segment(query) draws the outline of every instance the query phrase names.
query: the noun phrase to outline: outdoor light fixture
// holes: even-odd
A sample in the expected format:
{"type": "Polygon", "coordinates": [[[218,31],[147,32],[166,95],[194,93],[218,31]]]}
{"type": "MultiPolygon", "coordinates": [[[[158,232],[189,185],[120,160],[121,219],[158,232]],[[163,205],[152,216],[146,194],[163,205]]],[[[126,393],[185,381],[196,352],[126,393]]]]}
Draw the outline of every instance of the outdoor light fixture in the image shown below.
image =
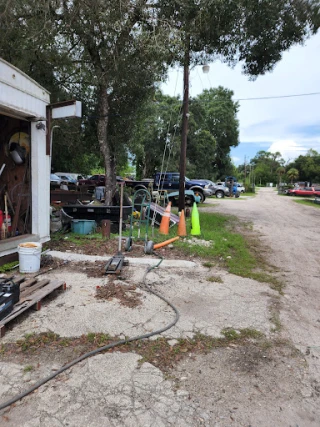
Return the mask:
{"type": "Polygon", "coordinates": [[[44,123],[40,122],[39,121],[36,125],[36,128],[39,130],[45,130],[46,128],[44,123]]]}
{"type": "Polygon", "coordinates": [[[202,67],[203,74],[204,72],[205,74],[209,73],[210,67],[208,64],[204,64],[202,67]]]}

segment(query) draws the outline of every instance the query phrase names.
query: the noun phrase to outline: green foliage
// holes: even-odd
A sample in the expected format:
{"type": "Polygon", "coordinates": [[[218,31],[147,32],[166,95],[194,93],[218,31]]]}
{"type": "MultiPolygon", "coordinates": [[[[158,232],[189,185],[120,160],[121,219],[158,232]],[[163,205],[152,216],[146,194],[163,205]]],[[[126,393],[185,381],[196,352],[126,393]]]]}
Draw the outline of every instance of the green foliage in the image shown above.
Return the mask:
{"type": "Polygon", "coordinates": [[[220,86],[215,89],[206,90],[201,94],[190,101],[190,112],[191,114],[188,139],[187,156],[189,161],[194,167],[194,177],[211,179],[215,180],[219,178],[227,176],[233,172],[233,167],[230,156],[230,148],[238,145],[239,129],[239,123],[236,116],[239,108],[239,104],[232,100],[233,92],[220,86]]]}
{"type": "Polygon", "coordinates": [[[320,204],[317,204],[313,201],[315,200],[302,199],[298,200],[300,199],[294,199],[294,202],[300,204],[307,206],[308,206],[318,209],[320,208],[320,204]]]}
{"type": "MultiPolygon", "coordinates": [[[[235,217],[221,215],[216,213],[214,214],[200,211],[200,217],[201,235],[199,238],[212,242],[210,246],[205,246],[199,242],[199,244],[189,244],[188,241],[179,241],[174,243],[183,249],[186,254],[201,257],[205,259],[209,262],[216,261],[231,273],[243,277],[247,277],[262,282],[270,283],[272,288],[282,293],[283,284],[278,281],[272,274],[272,270],[261,257],[259,251],[255,250],[254,244],[241,235],[238,230],[241,225],[235,217]],[[236,227],[237,231],[233,231],[236,227]]],[[[187,228],[191,225],[187,222],[187,228]]]]}
{"type": "Polygon", "coordinates": [[[176,60],[183,64],[185,58],[184,54],[186,46],[189,46],[191,57],[191,63],[203,63],[204,59],[213,60],[219,57],[232,66],[240,60],[245,73],[253,77],[271,70],[281,58],[282,52],[288,49],[294,44],[299,43],[309,35],[316,32],[319,27],[319,2],[315,0],[306,1],[286,0],[269,1],[247,0],[228,1],[214,0],[187,0],[183,2],[179,0],[158,0],[162,15],[171,21],[172,28],[176,30],[180,35],[181,44],[177,46],[176,60]]]}
{"type": "Polygon", "coordinates": [[[17,266],[18,262],[16,261],[12,261],[14,262],[7,263],[1,266],[0,267],[0,273],[4,273],[8,271],[10,271],[14,268],[13,267],[17,266]]]}
{"type": "MultiPolygon", "coordinates": [[[[54,0],[35,2],[31,0],[1,0],[0,5],[0,56],[22,69],[51,92],[51,102],[74,98],[82,100],[84,104],[84,115],[82,120],[56,121],[61,130],[55,132],[53,147],[53,168],[87,174],[91,169],[102,167],[107,173],[106,203],[109,203],[116,185],[115,174],[126,165],[129,152],[134,150],[139,171],[142,176],[150,175],[157,162],[154,157],[163,152],[164,144],[172,144],[173,148],[171,167],[175,169],[178,156],[174,138],[168,142],[166,133],[175,134],[169,130],[165,130],[169,120],[165,120],[157,126],[139,128],[145,132],[135,144],[132,139],[133,131],[141,114],[145,121],[147,116],[144,102],[153,98],[156,83],[164,78],[167,67],[175,63],[190,65],[221,59],[232,66],[241,61],[245,73],[253,77],[271,70],[281,58],[282,53],[293,45],[302,42],[319,28],[319,5],[317,0],[302,1],[290,0],[265,1],[251,0],[224,1],[218,0],[157,0],[153,2],[128,0],[121,3],[109,0],[101,0],[61,2],[54,0]],[[160,150],[154,149],[158,142],[160,150]]],[[[213,109],[213,115],[232,125],[225,140],[217,122],[211,121],[215,128],[195,128],[190,136],[190,158],[201,154],[208,148],[207,168],[215,161],[221,174],[230,170],[229,147],[237,143],[237,127],[229,98],[229,109],[217,104],[213,109]],[[201,145],[202,149],[197,152],[196,145],[201,145]]],[[[311,164],[305,167],[305,173],[313,177],[320,176],[320,171],[311,164]]],[[[199,164],[205,165],[202,158],[189,164],[193,174],[199,174],[199,164]]],[[[197,118],[196,125],[204,122],[197,118]]],[[[175,123],[180,127],[180,122],[176,118],[175,123]]]]}
{"type": "Polygon", "coordinates": [[[286,174],[291,183],[293,183],[293,181],[298,179],[299,177],[299,171],[295,168],[290,168],[287,172],[286,174]]]}
{"type": "Polygon", "coordinates": [[[136,167],[136,173],[137,179],[148,177],[152,177],[155,171],[161,169],[163,154],[166,147],[167,161],[169,150],[171,154],[168,165],[167,170],[177,170],[179,165],[180,129],[180,117],[179,113],[180,107],[180,103],[179,98],[163,95],[161,91],[157,91],[153,99],[146,102],[140,112],[141,113],[135,125],[130,142],[131,151],[134,157],[133,161],[136,167]]]}
{"type": "Polygon", "coordinates": [[[289,170],[294,169],[298,170],[299,177],[292,177],[293,181],[297,179],[304,181],[311,182],[320,183],[320,154],[315,150],[309,150],[306,155],[301,155],[294,161],[288,165],[289,170]]]}
{"type": "MultiPolygon", "coordinates": [[[[260,150],[256,155],[250,162],[249,167],[247,164],[247,171],[254,170],[254,178],[256,183],[261,185],[265,185],[270,182],[277,183],[279,182],[283,175],[285,170],[284,165],[285,161],[281,156],[280,152],[273,153],[260,150]]],[[[238,169],[242,171],[244,170],[244,165],[241,165],[238,169]]]]}
{"type": "MultiPolygon", "coordinates": [[[[206,90],[200,95],[190,100],[190,113],[187,149],[187,175],[191,178],[200,178],[215,179],[219,176],[229,174],[233,169],[229,155],[231,146],[236,146],[238,142],[238,121],[236,117],[238,105],[232,101],[233,92],[220,87],[216,89],[206,90]]],[[[181,101],[177,98],[163,95],[159,90],[155,95],[154,100],[146,104],[144,108],[147,113],[141,116],[136,125],[131,141],[131,149],[134,155],[138,178],[151,177],[155,170],[160,170],[164,152],[166,153],[165,160],[165,166],[167,170],[179,170],[181,131],[181,124],[179,111],[181,107],[181,101]]]]}

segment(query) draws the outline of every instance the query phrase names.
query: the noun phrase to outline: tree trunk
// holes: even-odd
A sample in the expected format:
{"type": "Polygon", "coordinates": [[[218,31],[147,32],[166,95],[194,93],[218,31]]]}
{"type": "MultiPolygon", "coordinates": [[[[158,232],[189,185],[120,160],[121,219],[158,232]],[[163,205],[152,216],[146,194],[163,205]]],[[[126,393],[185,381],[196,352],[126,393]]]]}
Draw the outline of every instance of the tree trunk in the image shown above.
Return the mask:
{"type": "Polygon", "coordinates": [[[112,205],[112,197],[115,191],[115,185],[113,185],[113,173],[111,165],[111,158],[110,147],[108,143],[107,132],[108,122],[109,102],[108,104],[107,85],[105,79],[101,79],[100,83],[99,92],[99,96],[98,107],[99,115],[97,127],[98,143],[99,141],[100,150],[104,158],[105,172],[105,205],[112,205]]]}

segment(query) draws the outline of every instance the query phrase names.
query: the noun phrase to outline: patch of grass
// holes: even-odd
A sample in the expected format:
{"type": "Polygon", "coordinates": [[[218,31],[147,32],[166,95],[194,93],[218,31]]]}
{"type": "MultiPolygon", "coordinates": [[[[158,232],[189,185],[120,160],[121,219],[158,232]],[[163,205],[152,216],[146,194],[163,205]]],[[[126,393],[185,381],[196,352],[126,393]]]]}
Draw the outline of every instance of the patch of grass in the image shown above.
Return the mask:
{"type": "Polygon", "coordinates": [[[245,328],[240,330],[240,334],[242,338],[251,339],[260,339],[264,337],[264,334],[261,332],[255,329],[249,328],[245,328]]]}
{"type": "Polygon", "coordinates": [[[255,197],[257,194],[257,192],[245,192],[244,194],[243,192],[240,196],[241,199],[241,196],[246,196],[255,197]]]}
{"type": "Polygon", "coordinates": [[[90,343],[94,344],[98,346],[102,346],[106,345],[110,342],[111,338],[108,334],[98,333],[88,333],[86,337],[89,343],[90,343]]]}
{"type": "Polygon", "coordinates": [[[279,313],[274,311],[270,319],[271,323],[273,323],[273,328],[271,328],[271,332],[277,333],[281,331],[282,327],[281,321],[280,318],[279,313]]]}
{"type": "Polygon", "coordinates": [[[208,262],[204,262],[202,265],[205,267],[210,268],[214,267],[215,264],[211,262],[207,261],[208,262]]]}
{"type": "Polygon", "coordinates": [[[13,268],[14,267],[18,265],[18,262],[16,261],[12,261],[14,262],[7,263],[1,266],[0,267],[0,273],[4,273],[8,271],[11,271],[13,268]]]}
{"type": "Polygon", "coordinates": [[[31,371],[35,368],[31,365],[28,365],[24,367],[23,372],[26,373],[31,371]]]}
{"type": "MultiPolygon", "coordinates": [[[[220,267],[226,268],[228,272],[243,277],[251,278],[258,281],[263,282],[270,283],[272,288],[282,294],[284,284],[274,277],[272,269],[266,263],[263,258],[259,249],[259,242],[252,239],[247,236],[250,231],[251,225],[243,224],[234,216],[228,216],[216,213],[200,212],[200,216],[201,236],[198,238],[214,242],[209,246],[193,244],[188,243],[188,239],[181,241],[175,242],[175,246],[181,248],[183,252],[190,256],[197,256],[206,259],[205,263],[211,263],[218,260],[220,267]]],[[[187,220],[187,226],[190,236],[191,221],[187,220]]]]}
{"type": "Polygon", "coordinates": [[[33,333],[25,335],[24,339],[20,340],[17,341],[17,345],[21,348],[22,351],[26,351],[50,344],[55,343],[59,340],[59,335],[54,333],[50,331],[51,332],[38,334],[33,333]]]}
{"type": "MultiPolygon", "coordinates": [[[[221,331],[221,337],[213,337],[202,334],[198,332],[191,338],[184,338],[178,339],[176,344],[172,346],[169,344],[170,338],[160,337],[155,340],[143,340],[127,343],[121,346],[108,350],[111,352],[115,351],[120,352],[134,352],[141,355],[140,364],[147,362],[170,374],[171,370],[178,362],[182,360],[188,355],[206,354],[213,350],[228,347],[232,344],[235,345],[230,347],[241,347],[246,348],[247,344],[256,346],[263,352],[267,353],[272,347],[282,347],[288,349],[293,353],[295,349],[289,342],[276,338],[272,340],[268,340],[263,333],[255,329],[247,328],[241,329],[227,328],[221,331]]],[[[55,351],[61,353],[61,343],[67,340],[73,351],[69,358],[76,354],[78,356],[121,339],[118,337],[110,337],[109,335],[101,333],[91,333],[75,338],[61,338],[57,335],[49,333],[49,336],[45,334],[33,334],[28,337],[29,342],[32,341],[33,345],[30,345],[24,354],[32,355],[44,351],[54,354],[55,351]],[[50,338],[47,342],[45,338],[50,338]]],[[[1,357],[9,358],[16,353],[21,359],[21,341],[14,343],[7,343],[3,345],[1,357]]],[[[24,369],[25,373],[35,369],[31,365],[27,365],[24,369]]]]}
{"type": "Polygon", "coordinates": [[[320,204],[316,204],[312,198],[312,200],[308,199],[294,199],[294,202],[300,204],[307,206],[308,206],[312,207],[311,206],[315,208],[320,208],[320,204]]]}
{"type": "Polygon", "coordinates": [[[69,233],[67,234],[59,232],[56,232],[51,234],[51,241],[55,242],[64,241],[80,246],[84,245],[89,242],[87,241],[91,241],[93,240],[98,242],[104,240],[101,233],[95,233],[88,235],[82,235],[74,233],[69,233]]]}
{"type": "Polygon", "coordinates": [[[221,331],[222,335],[224,335],[225,339],[229,341],[233,341],[239,338],[240,337],[240,333],[235,330],[236,329],[230,328],[226,328],[221,331]]]}
{"type": "Polygon", "coordinates": [[[221,283],[223,283],[223,281],[220,276],[211,276],[206,279],[206,280],[210,282],[221,283]]]}

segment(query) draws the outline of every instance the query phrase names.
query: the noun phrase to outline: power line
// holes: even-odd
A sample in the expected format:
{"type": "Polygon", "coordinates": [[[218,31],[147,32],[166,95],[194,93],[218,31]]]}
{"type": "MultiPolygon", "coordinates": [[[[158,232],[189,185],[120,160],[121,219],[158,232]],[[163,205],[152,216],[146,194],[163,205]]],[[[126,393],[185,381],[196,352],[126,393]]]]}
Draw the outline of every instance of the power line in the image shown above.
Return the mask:
{"type": "Polygon", "coordinates": [[[287,95],[272,96],[264,97],[259,97],[247,98],[243,98],[235,99],[235,101],[242,101],[261,100],[275,99],[288,98],[296,97],[309,96],[320,95],[320,92],[316,92],[312,93],[295,94],[287,95]]]}

